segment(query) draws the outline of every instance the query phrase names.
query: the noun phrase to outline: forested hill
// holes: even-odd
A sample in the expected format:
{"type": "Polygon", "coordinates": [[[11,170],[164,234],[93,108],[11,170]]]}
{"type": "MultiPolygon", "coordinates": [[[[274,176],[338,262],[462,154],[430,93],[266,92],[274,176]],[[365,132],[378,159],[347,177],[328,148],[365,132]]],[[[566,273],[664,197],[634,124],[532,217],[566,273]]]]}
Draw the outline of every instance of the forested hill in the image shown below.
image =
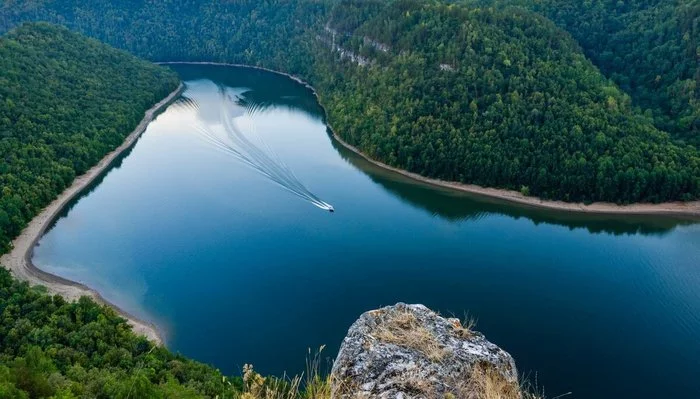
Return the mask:
{"type": "Polygon", "coordinates": [[[536,11],[548,17],[565,29],[580,43],[588,57],[608,76],[632,96],[634,105],[639,106],[643,112],[653,116],[657,126],[670,132],[677,138],[700,147],[700,0],[637,0],[629,1],[605,0],[590,1],[568,0],[478,0],[478,4],[503,6],[516,4],[536,11]]]}
{"type": "Polygon", "coordinates": [[[74,179],[99,161],[104,155],[120,145],[143,117],[145,111],[166,96],[178,86],[180,80],[173,72],[62,28],[43,24],[27,24],[0,37],[0,155],[0,252],[4,252],[10,240],[17,235],[30,219],[67,187],[74,179]]]}
{"type": "Polygon", "coordinates": [[[330,2],[325,0],[304,0],[296,1],[274,0],[257,1],[253,0],[221,1],[212,0],[134,1],[102,0],[13,0],[0,3],[0,32],[10,29],[23,21],[46,21],[65,26],[141,57],[154,61],[182,60],[195,61],[224,61],[257,65],[263,62],[268,66],[298,73],[308,71],[313,42],[300,40],[304,33],[317,27],[327,13],[330,2]]]}
{"type": "MultiPolygon", "coordinates": [[[[66,1],[39,2],[20,0],[5,3],[0,12],[0,24],[6,28],[25,20],[47,20],[60,23],[152,60],[228,61],[259,65],[299,75],[314,84],[338,135],[379,161],[427,176],[517,190],[530,195],[570,201],[609,201],[621,203],[644,201],[690,200],[700,197],[700,160],[697,149],[679,142],[658,127],[668,127],[676,138],[693,136],[692,101],[672,112],[669,101],[686,101],[677,96],[653,97],[649,112],[635,82],[626,86],[619,74],[609,81],[583,52],[592,50],[588,42],[583,46],[546,17],[557,17],[542,11],[547,1],[531,1],[529,9],[431,0],[360,1],[304,0],[292,2],[278,0],[229,2],[182,0],[168,2],[66,1]],[[616,86],[615,80],[632,94],[633,98],[616,86]]],[[[635,64],[632,48],[615,47],[616,56],[625,58],[625,72],[645,81],[630,65],[635,64]]],[[[688,65],[693,59],[669,45],[669,57],[657,57],[688,65]]],[[[679,74],[679,85],[692,85],[685,71],[679,74]]],[[[652,12],[664,2],[646,7],[652,12]]]]}
{"type": "Polygon", "coordinates": [[[576,42],[545,18],[521,9],[475,8],[437,2],[394,1],[345,3],[332,11],[324,38],[336,51],[322,58],[319,69],[324,68],[316,83],[332,124],[339,135],[375,158],[427,176],[491,186],[511,188],[542,197],[578,201],[602,200],[616,202],[697,198],[700,188],[700,159],[694,148],[677,146],[647,118],[633,110],[629,96],[618,89],[585,58],[576,42]]]}

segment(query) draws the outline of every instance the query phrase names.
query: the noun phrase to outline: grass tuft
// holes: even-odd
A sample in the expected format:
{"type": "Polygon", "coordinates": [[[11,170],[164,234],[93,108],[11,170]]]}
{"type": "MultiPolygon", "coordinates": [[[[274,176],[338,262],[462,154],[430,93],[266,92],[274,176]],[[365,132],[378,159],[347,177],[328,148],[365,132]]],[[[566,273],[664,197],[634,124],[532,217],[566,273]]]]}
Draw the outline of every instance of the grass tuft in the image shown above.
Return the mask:
{"type": "Polygon", "coordinates": [[[508,381],[501,372],[496,369],[492,365],[485,363],[477,363],[470,370],[469,375],[459,381],[455,389],[457,397],[465,399],[523,399],[523,395],[521,388],[517,382],[508,381]]]}
{"type": "Polygon", "coordinates": [[[331,390],[330,377],[324,377],[321,368],[321,355],[325,346],[322,346],[319,350],[312,354],[310,348],[306,363],[306,374],[289,378],[285,376],[281,378],[267,377],[262,376],[254,370],[253,366],[248,364],[244,365],[243,372],[244,390],[235,399],[331,399],[331,390]]]}
{"type": "Polygon", "coordinates": [[[436,339],[432,332],[420,325],[414,313],[407,309],[393,311],[377,316],[383,318],[373,336],[380,341],[416,350],[422,353],[431,361],[438,362],[444,359],[449,352],[436,339]]]}

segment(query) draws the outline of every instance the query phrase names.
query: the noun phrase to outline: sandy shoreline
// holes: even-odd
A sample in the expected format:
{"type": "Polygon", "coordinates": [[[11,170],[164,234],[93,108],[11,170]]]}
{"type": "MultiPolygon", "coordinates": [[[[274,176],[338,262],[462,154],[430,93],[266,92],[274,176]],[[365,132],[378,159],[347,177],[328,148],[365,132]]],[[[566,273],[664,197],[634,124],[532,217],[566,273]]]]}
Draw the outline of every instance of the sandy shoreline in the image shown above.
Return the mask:
{"type": "Polygon", "coordinates": [[[80,283],[68,280],[39,269],[32,263],[32,257],[35,245],[43,235],[45,231],[65,206],[95,179],[101,175],[121,153],[131,147],[145,130],[148,125],[154,118],[180,95],[185,86],[181,83],[178,88],[147,111],[139,124],[120,146],[101,159],[99,163],[74,180],[71,186],[64,191],[35,217],[12,243],[14,249],[0,258],[0,264],[9,269],[14,276],[20,280],[28,282],[32,285],[44,285],[51,294],[58,294],[69,300],[76,300],[83,296],[88,296],[97,302],[111,307],[121,316],[128,320],[135,333],[145,336],[160,345],[164,343],[162,336],[155,325],[139,319],[104,299],[98,292],[80,283]]]}
{"type": "MultiPolygon", "coordinates": [[[[518,191],[485,187],[474,185],[429,178],[388,165],[373,159],[340,138],[327,121],[328,128],[337,142],[376,166],[425,184],[504,201],[524,206],[568,212],[598,214],[647,216],[668,216],[683,219],[700,220],[700,201],[686,202],[671,202],[655,204],[647,203],[640,203],[628,205],[619,205],[612,203],[599,202],[588,204],[546,200],[535,197],[524,196],[518,191]]],[[[301,84],[311,90],[316,98],[320,99],[315,89],[307,82],[296,76],[262,67],[240,64],[209,62],[195,62],[175,61],[173,62],[163,62],[159,64],[182,64],[226,66],[247,68],[261,70],[285,76],[301,84]]]]}

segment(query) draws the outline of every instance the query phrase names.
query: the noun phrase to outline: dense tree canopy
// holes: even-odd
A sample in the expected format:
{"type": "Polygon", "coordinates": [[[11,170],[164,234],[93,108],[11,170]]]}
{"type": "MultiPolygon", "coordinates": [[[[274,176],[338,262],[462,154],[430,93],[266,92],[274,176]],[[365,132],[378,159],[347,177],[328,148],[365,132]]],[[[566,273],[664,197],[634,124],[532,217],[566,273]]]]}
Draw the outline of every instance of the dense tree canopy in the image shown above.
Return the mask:
{"type": "Polygon", "coordinates": [[[548,20],[521,9],[472,8],[435,2],[399,1],[378,7],[374,15],[355,18],[363,9],[350,1],[335,9],[328,28],[332,30],[338,21],[362,21],[359,25],[345,22],[332,33],[333,45],[343,49],[329,56],[335,60],[319,63],[316,83],[337,134],[376,158],[430,177],[522,190],[541,197],[578,201],[604,200],[613,202],[654,201],[695,198],[699,193],[700,159],[693,148],[674,145],[667,134],[656,129],[650,119],[634,111],[629,97],[604,77],[578,50],[578,45],[548,20]]]}
{"type": "Polygon", "coordinates": [[[676,138],[692,137],[695,126],[694,56],[689,55],[697,38],[695,19],[685,9],[694,9],[687,0],[668,8],[665,2],[623,2],[629,6],[612,7],[613,1],[559,2],[512,0],[442,2],[431,0],[365,1],[306,0],[291,2],[277,0],[224,2],[190,0],[123,2],[106,0],[33,2],[21,0],[6,4],[0,13],[0,21],[6,28],[26,19],[41,19],[61,23],[152,60],[210,60],[254,64],[297,74],[314,84],[338,135],[380,161],[431,177],[519,190],[530,195],[570,201],[609,201],[621,203],[644,201],[688,200],[700,197],[700,160],[697,149],[672,138],[661,127],[670,129],[676,138]],[[683,47],[662,45],[645,64],[638,60],[644,52],[624,39],[623,29],[644,29],[645,22],[631,23],[629,15],[662,13],[672,11],[679,28],[688,32],[681,37],[683,47]],[[572,21],[594,21],[619,33],[616,47],[605,49],[584,32],[598,30],[581,22],[580,34],[572,21]],[[663,88],[639,89],[651,74],[662,74],[659,83],[675,94],[663,97],[663,88]],[[579,44],[553,23],[529,9],[553,18],[580,40],[590,59],[586,58],[579,44]],[[650,67],[659,57],[673,65],[674,74],[650,67]],[[579,13],[568,25],[564,20],[567,7],[579,13]],[[590,60],[614,77],[609,81],[590,60]],[[506,2],[530,8],[502,6],[506,2]]]}
{"type": "Polygon", "coordinates": [[[0,247],[4,249],[10,239],[17,235],[28,221],[61,192],[78,176],[95,164],[107,153],[117,147],[142,119],[145,111],[177,87],[179,79],[173,72],[138,59],[128,54],[70,32],[66,29],[42,24],[22,26],[0,38],[0,188],[0,247]]]}
{"type": "Polygon", "coordinates": [[[32,288],[13,279],[5,269],[0,268],[0,398],[127,398],[170,398],[233,397],[242,388],[240,379],[225,379],[218,370],[171,353],[165,348],[155,346],[145,338],[134,335],[125,320],[115,314],[113,310],[98,305],[86,298],[69,304],[59,296],[49,296],[38,287],[32,288]]]}
{"type": "Polygon", "coordinates": [[[479,0],[479,4],[517,4],[536,11],[548,17],[565,29],[581,44],[587,56],[608,76],[633,97],[633,104],[640,107],[642,112],[653,116],[656,124],[660,129],[668,131],[678,139],[700,146],[700,54],[700,0],[635,0],[631,1],[601,0],[591,1],[569,0],[479,0]]]}
{"type": "MultiPolygon", "coordinates": [[[[3,247],[37,211],[107,152],[118,146],[141,119],[145,110],[177,87],[178,80],[174,73],[60,28],[44,24],[24,25],[0,39],[0,187],[0,235],[3,247]]],[[[112,310],[98,305],[86,298],[69,304],[59,296],[49,296],[40,288],[32,288],[13,279],[5,269],[0,268],[0,397],[5,398],[147,398],[168,398],[237,397],[241,386],[240,379],[227,380],[215,369],[174,354],[133,334],[128,324],[112,310]]]]}

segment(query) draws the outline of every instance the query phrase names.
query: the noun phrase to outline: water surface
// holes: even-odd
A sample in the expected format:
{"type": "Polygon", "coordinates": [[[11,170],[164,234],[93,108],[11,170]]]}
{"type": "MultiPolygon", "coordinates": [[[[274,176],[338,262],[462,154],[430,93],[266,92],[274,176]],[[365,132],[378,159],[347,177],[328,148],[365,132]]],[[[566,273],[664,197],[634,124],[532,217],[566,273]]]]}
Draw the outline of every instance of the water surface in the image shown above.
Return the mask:
{"type": "Polygon", "coordinates": [[[520,370],[545,388],[549,398],[572,390],[574,398],[700,398],[700,225],[685,224],[669,219],[575,215],[523,208],[425,186],[374,167],[330,140],[321,110],[310,92],[286,77],[254,70],[207,66],[177,66],[187,85],[186,98],[171,106],[152,123],[137,144],[63,214],[36,248],[34,262],[42,269],[87,284],[123,308],[164,328],[168,347],[237,375],[244,363],[252,363],[263,373],[302,372],[307,349],[327,344],[326,355],[333,357],[350,324],[364,311],[397,302],[422,303],[445,314],[461,317],[466,313],[478,320],[477,328],[514,356],[520,370]],[[193,126],[203,123],[221,134],[221,92],[234,93],[230,114],[243,133],[260,135],[268,149],[312,193],[335,207],[335,214],[321,210],[205,140],[193,126]]]}

